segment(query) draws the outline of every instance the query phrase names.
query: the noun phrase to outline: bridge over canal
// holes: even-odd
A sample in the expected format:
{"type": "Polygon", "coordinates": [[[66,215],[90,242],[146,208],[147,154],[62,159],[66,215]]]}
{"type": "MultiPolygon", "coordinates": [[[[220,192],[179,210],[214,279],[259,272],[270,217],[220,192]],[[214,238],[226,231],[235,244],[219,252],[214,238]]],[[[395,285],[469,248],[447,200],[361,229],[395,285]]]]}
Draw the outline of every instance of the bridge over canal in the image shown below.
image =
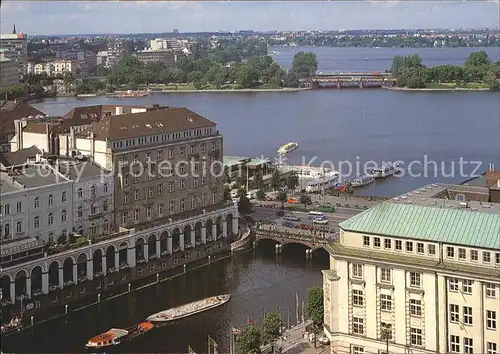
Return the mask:
{"type": "Polygon", "coordinates": [[[306,246],[306,258],[312,258],[312,253],[316,250],[320,249],[327,245],[328,243],[336,240],[337,234],[333,231],[304,230],[284,227],[277,225],[258,225],[253,228],[253,232],[255,236],[254,246],[255,248],[259,240],[272,240],[276,242],[275,248],[277,253],[281,253],[284,246],[288,244],[300,244],[306,246]]]}

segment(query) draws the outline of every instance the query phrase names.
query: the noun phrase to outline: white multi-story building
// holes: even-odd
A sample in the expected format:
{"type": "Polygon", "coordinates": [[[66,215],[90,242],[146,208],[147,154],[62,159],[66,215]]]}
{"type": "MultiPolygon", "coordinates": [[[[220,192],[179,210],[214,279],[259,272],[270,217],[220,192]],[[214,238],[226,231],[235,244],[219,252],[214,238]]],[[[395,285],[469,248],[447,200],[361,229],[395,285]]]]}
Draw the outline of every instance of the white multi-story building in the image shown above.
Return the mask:
{"type": "Polygon", "coordinates": [[[74,76],[79,73],[80,69],[80,62],[75,60],[63,59],[59,59],[51,61],[39,63],[32,62],[28,62],[27,67],[27,73],[39,75],[44,73],[49,77],[53,76],[64,75],[64,73],[68,73],[74,76]]]}
{"type": "Polygon", "coordinates": [[[40,241],[44,243],[63,241],[72,232],[72,221],[73,193],[72,186],[73,182],[58,172],[48,164],[40,160],[41,152],[34,147],[23,151],[7,153],[2,156],[2,169],[10,172],[1,172],[1,213],[2,217],[1,234],[2,243],[40,241]],[[26,153],[31,153],[28,158],[26,153]],[[33,158],[34,154],[39,155],[33,158]]]}
{"type": "Polygon", "coordinates": [[[109,233],[114,229],[114,214],[114,201],[113,197],[114,189],[114,178],[112,174],[91,161],[66,160],[58,162],[58,170],[69,179],[74,180],[73,191],[73,228],[76,233],[90,238],[109,233]]]}
{"type": "Polygon", "coordinates": [[[430,185],[374,207],[340,224],[340,239],[326,247],[330,254],[330,269],[324,272],[324,329],[331,342],[331,353],[475,353],[498,354],[500,346],[500,204],[488,203],[488,188],[445,185],[430,185]]]}

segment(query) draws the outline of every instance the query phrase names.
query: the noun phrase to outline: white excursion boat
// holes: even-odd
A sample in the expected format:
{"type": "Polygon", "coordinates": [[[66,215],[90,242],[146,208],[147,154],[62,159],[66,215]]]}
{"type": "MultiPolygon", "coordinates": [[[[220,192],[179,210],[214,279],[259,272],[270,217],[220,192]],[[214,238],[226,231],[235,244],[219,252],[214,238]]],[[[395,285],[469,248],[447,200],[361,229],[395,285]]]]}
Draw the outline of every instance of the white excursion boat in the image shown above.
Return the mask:
{"type": "Polygon", "coordinates": [[[306,179],[304,180],[318,179],[324,177],[334,176],[338,175],[338,171],[334,171],[329,168],[325,168],[312,166],[292,165],[286,165],[284,166],[279,166],[278,168],[280,172],[285,173],[290,172],[294,172],[300,180],[306,179]]]}
{"type": "Polygon", "coordinates": [[[148,317],[146,321],[155,322],[170,322],[193,315],[222,305],[226,303],[230,300],[231,296],[230,294],[215,296],[193,302],[156,313],[148,317]]]}
{"type": "Polygon", "coordinates": [[[280,146],[277,151],[278,154],[283,155],[295,150],[299,147],[298,143],[294,142],[289,142],[285,144],[280,146]]]}
{"type": "Polygon", "coordinates": [[[103,349],[117,346],[126,341],[129,341],[135,338],[148,332],[153,329],[153,324],[149,322],[142,322],[138,324],[130,327],[126,329],[117,328],[113,328],[105,332],[91,338],[90,338],[86,344],[86,348],[94,350],[99,349],[103,349]]]}
{"type": "Polygon", "coordinates": [[[374,182],[375,180],[374,176],[371,174],[364,174],[364,175],[356,177],[350,181],[352,187],[360,187],[365,186],[374,182]]]}
{"type": "Polygon", "coordinates": [[[398,164],[394,164],[390,162],[386,162],[388,163],[383,163],[381,167],[373,169],[372,173],[375,179],[376,178],[385,178],[391,176],[399,170],[399,166],[398,164]]]}
{"type": "Polygon", "coordinates": [[[338,172],[333,174],[313,180],[307,183],[307,185],[305,189],[307,193],[311,193],[320,192],[327,189],[333,188],[338,182],[338,172]]]}

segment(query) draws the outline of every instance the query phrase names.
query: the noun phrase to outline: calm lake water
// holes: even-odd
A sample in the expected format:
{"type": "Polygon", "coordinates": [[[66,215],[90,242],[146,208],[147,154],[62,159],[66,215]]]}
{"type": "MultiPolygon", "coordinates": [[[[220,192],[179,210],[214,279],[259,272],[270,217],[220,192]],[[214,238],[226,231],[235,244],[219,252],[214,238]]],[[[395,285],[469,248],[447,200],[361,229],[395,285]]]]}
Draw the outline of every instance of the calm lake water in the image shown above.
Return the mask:
{"type": "MultiPolygon", "coordinates": [[[[290,155],[291,163],[301,163],[302,157],[308,161],[316,156],[313,166],[330,160],[337,169],[339,161],[404,161],[406,167],[412,161],[437,161],[437,171],[429,162],[428,176],[391,178],[362,189],[359,193],[369,195],[396,195],[431,182],[460,182],[466,178],[459,175],[459,159],[482,162],[481,170],[485,170],[490,162],[500,166],[500,94],[485,92],[399,92],[387,90],[328,89],[293,93],[274,92],[252,93],[195,93],[155,94],[139,99],[121,100],[98,97],[86,99],[60,98],[34,105],[51,116],[62,115],[77,105],[106,104],[148,104],[157,103],[175,106],[185,106],[216,122],[224,136],[224,155],[274,157],[277,146],[289,141],[297,141],[301,147],[290,155]],[[456,165],[456,175],[448,178],[453,161],[456,165]]],[[[256,254],[250,252],[196,271],[173,281],[103,304],[100,309],[93,308],[74,314],[65,320],[58,320],[1,341],[4,352],[81,352],[87,338],[113,327],[126,327],[142,320],[150,314],[168,307],[216,294],[230,292],[235,295],[230,303],[216,310],[192,317],[156,331],[123,348],[126,352],[186,352],[189,344],[197,352],[206,352],[206,335],[210,334],[220,342],[222,349],[227,351],[227,334],[231,325],[244,325],[247,319],[261,320],[263,309],[282,308],[286,319],[290,307],[291,321],[295,321],[295,292],[303,297],[308,287],[321,284],[321,270],[329,266],[324,254],[318,253],[310,264],[306,262],[303,248],[290,248],[277,260],[270,245],[263,245],[256,254]]],[[[427,65],[461,64],[475,48],[410,50],[339,48],[311,48],[317,53],[321,71],[379,71],[389,67],[392,56],[419,53],[427,65]]],[[[283,66],[289,66],[294,53],[310,48],[276,48],[281,54],[275,57],[283,66]]],[[[499,60],[497,47],[487,50],[492,58],[499,60]]],[[[423,173],[424,169],[414,164],[413,173],[423,173]]],[[[474,170],[473,165],[464,167],[464,174],[474,170]]]]}

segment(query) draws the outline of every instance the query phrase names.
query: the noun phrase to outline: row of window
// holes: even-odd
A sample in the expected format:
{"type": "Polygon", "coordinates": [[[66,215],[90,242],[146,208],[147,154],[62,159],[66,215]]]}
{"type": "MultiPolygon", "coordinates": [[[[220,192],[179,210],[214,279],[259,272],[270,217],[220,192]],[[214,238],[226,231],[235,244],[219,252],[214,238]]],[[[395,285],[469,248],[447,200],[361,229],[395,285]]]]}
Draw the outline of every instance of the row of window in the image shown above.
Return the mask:
{"type": "MultiPolygon", "coordinates": [[[[395,240],[388,238],[373,237],[373,248],[382,248],[392,250],[394,245],[394,250],[403,252],[403,240],[395,240]]],[[[417,254],[425,254],[425,244],[421,242],[404,241],[404,250],[409,253],[413,253],[416,251],[417,254]]],[[[466,256],[467,250],[464,248],[457,248],[458,252],[455,252],[456,248],[452,246],[447,246],[446,253],[447,258],[454,259],[457,254],[459,260],[467,260],[466,256]]],[[[482,261],[485,263],[491,263],[492,260],[491,253],[487,251],[482,251],[482,261]]],[[[469,251],[470,261],[479,261],[479,251],[471,249],[469,251]]],[[[427,244],[427,254],[431,256],[436,255],[436,245],[432,244],[427,244]]],[[[372,237],[368,236],[363,236],[363,247],[370,247],[372,237]]],[[[500,253],[495,253],[495,263],[500,265],[500,253]]]]}
{"type": "MultiPolygon", "coordinates": [[[[410,272],[410,286],[420,288],[422,284],[422,274],[414,272],[410,272]]],[[[351,277],[361,279],[363,278],[363,264],[352,264],[352,268],[351,277]]],[[[392,274],[391,269],[385,268],[381,268],[380,281],[386,283],[390,283],[392,280],[392,274]]]]}
{"type": "MultiPolygon", "coordinates": [[[[496,330],[497,326],[497,318],[496,311],[486,310],[486,328],[490,330],[496,330]]],[[[460,310],[459,305],[453,304],[449,304],[449,317],[451,323],[460,323],[460,310]]],[[[464,306],[463,307],[462,315],[463,314],[462,320],[462,324],[467,325],[473,325],[472,307],[464,306]]]]}
{"type": "MultiPolygon", "coordinates": [[[[99,211],[99,206],[95,203],[91,203],[90,208],[90,215],[96,215],[99,211]]],[[[102,212],[105,213],[109,211],[109,205],[108,201],[105,200],[102,204],[102,212]]],[[[77,208],[77,214],[78,218],[84,217],[83,216],[83,206],[81,205],[80,204],[77,208]]]]}
{"type": "MultiPolygon", "coordinates": [[[[471,295],[472,293],[474,281],[467,279],[449,278],[448,283],[448,287],[449,291],[456,292],[461,290],[462,293],[471,295]],[[459,287],[461,283],[461,288],[459,287]]],[[[485,283],[485,293],[486,297],[495,298],[496,296],[496,285],[492,283],[485,283]]]]}
{"type": "MultiPolygon", "coordinates": [[[[8,238],[11,233],[11,227],[10,223],[5,223],[4,228],[4,238],[8,238]]],[[[17,221],[16,224],[16,233],[18,234],[23,232],[23,222],[21,221],[17,221]]],[[[35,216],[33,220],[33,225],[35,229],[39,229],[40,227],[40,218],[39,216],[35,216]]],[[[54,223],[54,213],[50,212],[47,217],[47,222],[49,226],[53,225],[54,223]]],[[[61,215],[61,223],[63,223],[67,222],[67,212],[64,210],[62,210],[61,215]]]]}
{"type": "MultiPolygon", "coordinates": [[[[201,129],[191,130],[182,132],[182,134],[177,132],[175,133],[163,134],[146,137],[142,137],[133,139],[128,139],[124,141],[117,141],[113,142],[113,148],[119,148],[146,145],[148,144],[168,141],[172,141],[194,137],[199,137],[203,135],[211,135],[214,128],[204,128],[203,130],[201,129]]],[[[159,122],[155,122],[156,127],[162,127],[163,123],[159,122]]],[[[216,148],[215,142],[212,142],[212,149],[215,150],[216,148]]],[[[201,144],[203,150],[204,152],[205,147],[205,143],[201,144]]],[[[145,124],[150,128],[152,128],[152,124],[145,124]]]]}
{"type": "MultiPolygon", "coordinates": [[[[11,209],[10,204],[6,204],[2,207],[4,215],[10,215],[11,211],[11,209]]],[[[47,200],[47,206],[50,206],[49,207],[54,205],[54,196],[50,193],[47,200]]],[[[23,209],[21,200],[16,203],[16,212],[22,212],[23,209]]],[[[39,197],[35,197],[34,202],[34,207],[35,209],[40,208],[40,199],[39,197]]],[[[65,203],[67,200],[67,193],[62,191],[61,196],[61,203],[65,203]]]]}
{"type": "MultiPolygon", "coordinates": [[[[189,200],[189,209],[192,210],[198,208],[198,200],[201,199],[201,206],[204,207],[207,205],[207,194],[205,193],[201,195],[201,198],[194,196],[189,199],[185,198],[181,198],[179,201],[179,212],[183,212],[187,210],[186,207],[186,201],[189,200]]],[[[168,204],[168,212],[171,214],[175,213],[177,210],[176,200],[171,200],[168,204]]],[[[165,209],[165,205],[161,203],[157,205],[157,217],[161,217],[164,216],[165,209]]],[[[140,222],[140,210],[137,209],[133,211],[133,222],[140,222]]],[[[153,208],[147,205],[146,209],[146,218],[150,220],[153,216],[153,208]]],[[[122,225],[126,225],[128,222],[128,212],[122,212],[121,219],[122,225]]],[[[218,199],[217,193],[212,193],[212,203],[215,204],[217,203],[218,199]]]]}
{"type": "MultiPolygon", "coordinates": [[[[92,197],[96,197],[97,195],[96,190],[97,192],[97,187],[94,185],[92,185],[90,189],[90,196],[92,197]]],[[[84,192],[83,188],[78,188],[77,191],[77,198],[81,199],[82,198],[84,197],[84,192]]],[[[109,187],[107,183],[104,183],[103,186],[103,191],[104,193],[108,193],[109,189],[109,187]]]]}
{"type": "MultiPolygon", "coordinates": [[[[458,353],[473,354],[473,339],[471,338],[464,337],[462,342],[460,336],[454,335],[450,335],[450,353],[458,353]],[[463,349],[461,349],[461,342],[463,345],[463,349]]],[[[497,354],[497,343],[491,342],[486,342],[486,350],[487,348],[486,354],[497,354]]]]}
{"type": "MultiPolygon", "coordinates": [[[[207,175],[197,176],[196,175],[191,178],[185,178],[179,179],[178,185],[181,190],[188,188],[197,188],[198,186],[220,182],[220,177],[218,176],[213,177],[209,175],[205,176],[207,175]]],[[[142,175],[138,175],[134,176],[127,174],[123,176],[123,185],[126,187],[132,184],[131,183],[135,184],[143,182],[142,175]]],[[[169,191],[171,192],[175,191],[176,186],[175,181],[169,181],[169,191]]],[[[148,173],[148,181],[152,181],[156,178],[156,174],[148,173]]],[[[169,174],[164,175],[160,175],[159,178],[168,177],[172,176],[169,174]]],[[[184,172],[179,172],[183,174],[178,177],[188,177],[184,172]]],[[[162,188],[162,186],[158,185],[158,188],[162,188]]]]}
{"type": "MultiPolygon", "coordinates": [[[[352,322],[352,333],[359,335],[365,335],[365,319],[360,317],[354,317],[353,315],[352,322]]],[[[410,337],[411,345],[418,346],[423,346],[423,337],[422,330],[419,328],[410,327],[410,337]]],[[[381,323],[381,328],[387,328],[381,332],[388,337],[390,341],[392,338],[392,325],[384,323],[381,323]]]]}

